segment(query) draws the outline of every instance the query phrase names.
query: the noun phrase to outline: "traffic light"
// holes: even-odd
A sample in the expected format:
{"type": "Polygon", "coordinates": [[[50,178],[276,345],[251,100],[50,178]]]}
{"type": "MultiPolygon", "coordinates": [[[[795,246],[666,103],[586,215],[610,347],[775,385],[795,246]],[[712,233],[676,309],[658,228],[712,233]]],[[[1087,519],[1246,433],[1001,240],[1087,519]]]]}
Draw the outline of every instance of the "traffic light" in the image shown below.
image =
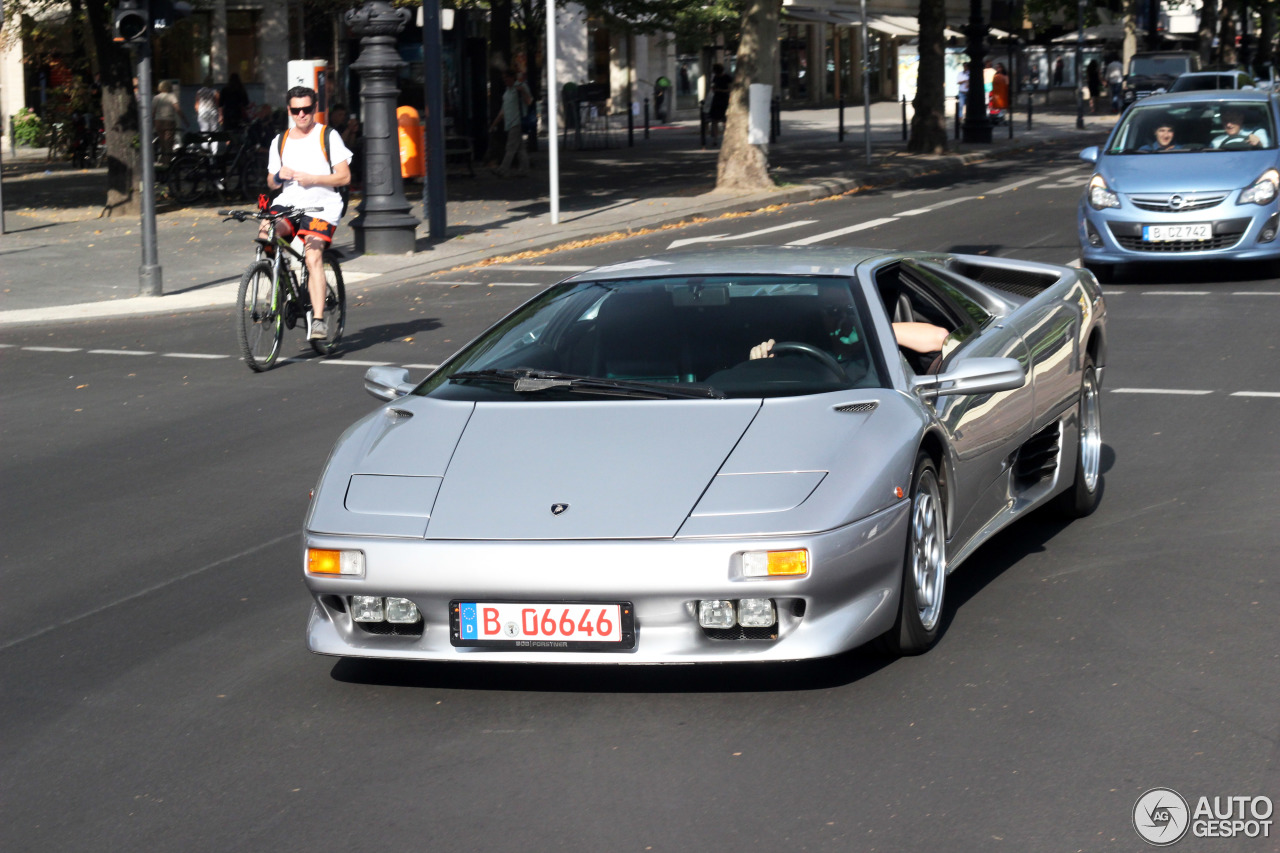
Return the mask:
{"type": "Polygon", "coordinates": [[[113,40],[118,43],[135,43],[143,41],[148,38],[150,25],[149,4],[144,0],[119,0],[113,19],[113,40]]]}

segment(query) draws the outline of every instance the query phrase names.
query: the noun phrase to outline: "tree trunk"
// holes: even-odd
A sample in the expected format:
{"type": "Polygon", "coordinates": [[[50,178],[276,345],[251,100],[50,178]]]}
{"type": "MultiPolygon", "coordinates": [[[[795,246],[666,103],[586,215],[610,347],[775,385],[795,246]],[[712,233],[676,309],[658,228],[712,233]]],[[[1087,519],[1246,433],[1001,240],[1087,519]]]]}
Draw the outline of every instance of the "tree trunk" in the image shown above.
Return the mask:
{"type": "Polygon", "coordinates": [[[910,153],[925,154],[940,154],[946,152],[948,139],[945,105],[945,29],[946,17],[945,0],[920,0],[919,13],[919,57],[917,89],[913,104],[914,112],[907,149],[910,153]]]}
{"type": "Polygon", "coordinates": [[[1198,47],[1202,66],[1207,68],[1213,62],[1213,43],[1217,21],[1218,5],[1217,0],[1203,0],[1198,33],[1199,43],[1198,47]]]}
{"type": "Polygon", "coordinates": [[[749,0],[743,19],[737,57],[737,66],[731,91],[717,169],[717,190],[753,190],[774,188],[774,183],[769,176],[766,146],[748,144],[749,110],[749,85],[756,82],[773,84],[776,77],[778,28],[781,0],[749,0]]]}
{"type": "Polygon", "coordinates": [[[108,173],[107,194],[101,216],[141,215],[141,200],[138,189],[138,117],[132,82],[134,63],[130,51],[113,43],[109,37],[110,25],[106,18],[107,4],[89,2],[84,5],[85,14],[86,40],[92,42],[98,58],[102,81],[102,100],[108,173]]]}

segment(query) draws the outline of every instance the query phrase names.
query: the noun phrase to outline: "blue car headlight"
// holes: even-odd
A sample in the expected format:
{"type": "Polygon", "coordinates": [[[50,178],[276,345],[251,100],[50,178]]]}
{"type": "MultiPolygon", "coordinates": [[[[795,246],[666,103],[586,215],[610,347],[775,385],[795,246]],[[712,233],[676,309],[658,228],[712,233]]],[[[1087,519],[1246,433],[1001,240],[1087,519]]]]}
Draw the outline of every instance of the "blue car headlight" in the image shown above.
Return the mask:
{"type": "Polygon", "coordinates": [[[1242,191],[1238,200],[1238,204],[1254,204],[1265,205],[1270,203],[1277,197],[1277,190],[1280,185],[1280,174],[1274,169],[1268,169],[1250,186],[1242,191]]]}
{"type": "Polygon", "coordinates": [[[1089,183],[1087,198],[1090,206],[1096,210],[1102,210],[1108,208],[1117,208],[1121,206],[1118,195],[1109,189],[1105,181],[1100,174],[1095,173],[1089,183]]]}

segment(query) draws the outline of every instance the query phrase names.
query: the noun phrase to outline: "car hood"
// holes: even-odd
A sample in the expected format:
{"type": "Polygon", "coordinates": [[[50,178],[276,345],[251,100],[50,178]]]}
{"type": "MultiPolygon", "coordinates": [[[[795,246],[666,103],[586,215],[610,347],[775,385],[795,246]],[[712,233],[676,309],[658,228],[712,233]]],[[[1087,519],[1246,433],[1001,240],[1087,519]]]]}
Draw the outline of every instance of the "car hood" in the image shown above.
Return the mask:
{"type": "Polygon", "coordinates": [[[732,400],[475,403],[412,397],[395,400],[357,422],[340,438],[323,472],[308,514],[306,530],[319,534],[477,540],[623,539],[781,534],[830,529],[880,510],[894,502],[893,487],[908,485],[916,447],[927,420],[904,396],[883,388],[806,397],[732,400]]]}
{"type": "Polygon", "coordinates": [[[1254,151],[1198,152],[1159,154],[1104,155],[1098,169],[1112,190],[1121,193],[1168,193],[1242,189],[1251,184],[1267,169],[1276,166],[1277,154],[1275,150],[1254,151]]]}

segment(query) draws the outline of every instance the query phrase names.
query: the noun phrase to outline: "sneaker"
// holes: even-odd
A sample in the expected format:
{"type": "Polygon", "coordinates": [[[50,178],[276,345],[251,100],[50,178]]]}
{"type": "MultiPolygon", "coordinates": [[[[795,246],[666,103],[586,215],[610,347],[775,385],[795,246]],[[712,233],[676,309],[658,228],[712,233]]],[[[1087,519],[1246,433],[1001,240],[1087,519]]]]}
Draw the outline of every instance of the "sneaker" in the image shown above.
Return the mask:
{"type": "Polygon", "coordinates": [[[311,322],[309,340],[322,340],[327,338],[327,322],[323,319],[316,319],[311,322]]]}

